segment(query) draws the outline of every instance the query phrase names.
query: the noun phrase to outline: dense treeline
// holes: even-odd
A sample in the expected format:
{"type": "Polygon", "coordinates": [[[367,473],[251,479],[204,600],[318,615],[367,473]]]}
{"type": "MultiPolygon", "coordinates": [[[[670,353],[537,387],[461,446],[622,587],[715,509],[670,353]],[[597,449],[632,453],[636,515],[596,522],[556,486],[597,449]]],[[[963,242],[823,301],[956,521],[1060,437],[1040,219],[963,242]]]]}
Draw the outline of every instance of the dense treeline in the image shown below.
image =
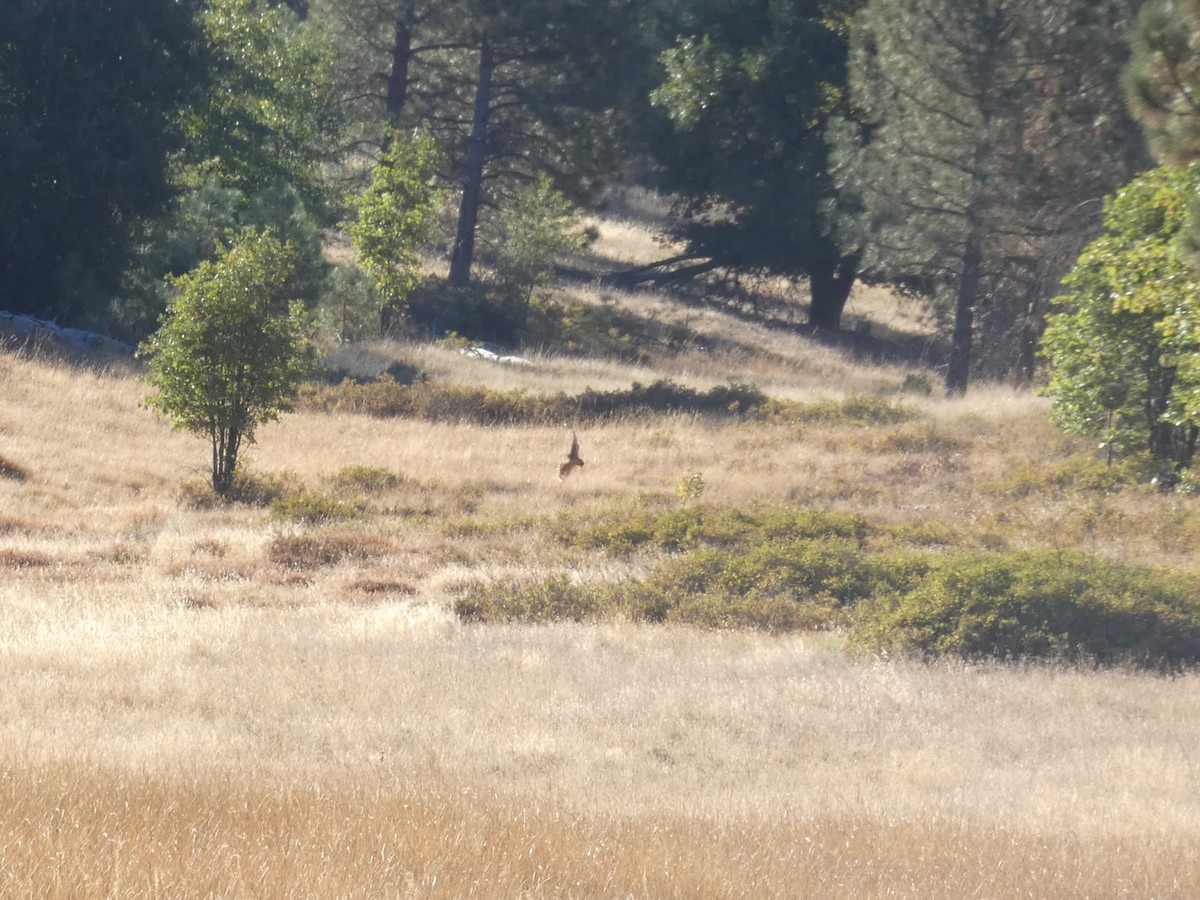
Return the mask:
{"type": "MultiPolygon", "coordinates": [[[[254,0],[19,0],[0,16],[0,305],[140,340],[155,327],[175,279],[220,252],[227,234],[268,227],[298,253],[291,294],[321,309],[346,338],[415,317],[468,322],[481,336],[518,340],[549,257],[582,244],[570,204],[584,204],[632,172],[676,198],[672,225],[686,250],[627,279],[679,281],[717,271],[732,279],[768,273],[799,279],[809,287],[811,326],[837,330],[849,290],[858,279],[890,283],[933,298],[953,345],[946,386],[960,392],[976,374],[1032,378],[1046,307],[1083,246],[1101,232],[1100,200],[1150,164],[1141,127],[1128,114],[1122,79],[1139,0],[1073,0],[1048,7],[1030,0],[315,0],[285,4],[254,0]],[[382,277],[396,265],[410,266],[417,245],[446,259],[448,283],[382,277]],[[350,234],[365,268],[325,265],[320,249],[329,228],[350,234]],[[422,167],[409,178],[403,159],[422,167]]],[[[1147,124],[1166,106],[1172,147],[1185,145],[1164,76],[1151,74],[1136,92],[1147,124]]]]}

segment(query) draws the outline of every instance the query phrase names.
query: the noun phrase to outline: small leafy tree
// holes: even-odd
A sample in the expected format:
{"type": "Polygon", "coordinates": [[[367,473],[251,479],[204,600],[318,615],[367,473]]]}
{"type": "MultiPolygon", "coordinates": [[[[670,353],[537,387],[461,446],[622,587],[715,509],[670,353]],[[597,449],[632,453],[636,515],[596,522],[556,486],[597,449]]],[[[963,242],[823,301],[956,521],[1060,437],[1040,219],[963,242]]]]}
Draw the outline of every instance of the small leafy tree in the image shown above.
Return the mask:
{"type": "Polygon", "coordinates": [[[363,193],[351,201],[358,214],[357,219],[348,226],[351,243],[358,256],[360,264],[374,280],[384,306],[400,312],[406,312],[408,295],[421,281],[417,248],[434,219],[439,197],[433,183],[439,159],[433,139],[423,131],[409,136],[394,134],[373,172],[371,183],[363,193]]]}
{"type": "Polygon", "coordinates": [[[314,355],[309,317],[301,302],[294,300],[290,282],[296,262],[291,246],[282,244],[270,231],[244,230],[233,237],[215,260],[202,262],[195,270],[172,280],[178,294],[165,314],[161,327],[141,345],[141,353],[148,358],[147,382],[158,392],[147,398],[146,405],[173,421],[173,426],[210,439],[212,446],[212,485],[216,495],[229,495],[243,442],[253,442],[255,427],[288,410],[300,379],[311,369],[314,355]]]}
{"type": "Polygon", "coordinates": [[[1186,168],[1163,167],[1144,173],[1106,201],[1105,234],[1086,247],[1073,271],[1064,281],[1067,291],[1052,301],[1058,312],[1049,317],[1041,348],[1049,363],[1050,382],[1044,391],[1054,399],[1054,418],[1068,432],[1101,437],[1111,452],[1147,452],[1182,469],[1193,461],[1200,418],[1200,344],[1196,335],[1200,320],[1200,284],[1180,253],[1180,237],[1188,221],[1188,201],[1200,188],[1199,164],[1186,168]]]}
{"type": "Polygon", "coordinates": [[[554,271],[555,257],[579,253],[587,247],[590,237],[581,226],[578,214],[568,199],[554,187],[549,177],[544,175],[516,194],[510,207],[505,210],[502,217],[503,237],[496,253],[496,277],[501,286],[512,291],[523,306],[527,306],[535,289],[548,283],[554,271]]]}

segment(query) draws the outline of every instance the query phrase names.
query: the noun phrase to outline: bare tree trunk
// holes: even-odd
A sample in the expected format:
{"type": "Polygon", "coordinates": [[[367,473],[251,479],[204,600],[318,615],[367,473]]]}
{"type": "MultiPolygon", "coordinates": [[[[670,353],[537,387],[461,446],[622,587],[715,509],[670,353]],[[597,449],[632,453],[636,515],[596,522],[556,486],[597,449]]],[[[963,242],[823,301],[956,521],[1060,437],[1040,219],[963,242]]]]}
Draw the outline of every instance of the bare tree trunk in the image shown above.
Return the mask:
{"type": "Polygon", "coordinates": [[[473,118],[463,178],[463,190],[456,237],[451,256],[449,278],[451,285],[464,286],[469,284],[474,251],[475,237],[486,152],[488,124],[491,105],[492,80],[495,64],[493,48],[486,38],[481,42],[478,81],[474,104],[473,118]]]}
{"type": "Polygon", "coordinates": [[[837,331],[841,326],[841,318],[850,292],[855,282],[860,258],[858,254],[843,258],[832,254],[828,258],[828,263],[819,269],[815,267],[809,274],[810,298],[809,325],[814,329],[837,331]]]}
{"type": "Polygon", "coordinates": [[[394,29],[394,36],[391,54],[392,62],[388,77],[385,104],[386,114],[389,125],[395,127],[398,123],[406,103],[409,80],[409,71],[412,53],[412,28],[406,16],[406,10],[397,14],[394,29]]]}
{"type": "Polygon", "coordinates": [[[969,379],[970,355],[973,332],[973,316],[978,297],[983,255],[982,249],[982,233],[968,212],[969,229],[962,259],[962,269],[959,280],[950,358],[945,381],[947,395],[961,395],[966,392],[969,379]]]}

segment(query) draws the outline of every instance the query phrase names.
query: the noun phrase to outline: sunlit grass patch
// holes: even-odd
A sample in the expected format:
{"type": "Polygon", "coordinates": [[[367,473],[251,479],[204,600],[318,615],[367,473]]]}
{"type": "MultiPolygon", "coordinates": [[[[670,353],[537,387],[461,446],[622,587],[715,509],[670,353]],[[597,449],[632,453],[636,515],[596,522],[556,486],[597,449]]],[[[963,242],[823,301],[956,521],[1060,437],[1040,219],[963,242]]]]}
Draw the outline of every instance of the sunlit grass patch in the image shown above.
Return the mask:
{"type": "Polygon", "coordinates": [[[388,539],[369,531],[357,529],[317,529],[296,534],[277,535],[270,543],[267,555],[272,562],[288,568],[309,569],[334,565],[347,561],[368,561],[387,556],[395,551],[395,545],[388,539]]]}

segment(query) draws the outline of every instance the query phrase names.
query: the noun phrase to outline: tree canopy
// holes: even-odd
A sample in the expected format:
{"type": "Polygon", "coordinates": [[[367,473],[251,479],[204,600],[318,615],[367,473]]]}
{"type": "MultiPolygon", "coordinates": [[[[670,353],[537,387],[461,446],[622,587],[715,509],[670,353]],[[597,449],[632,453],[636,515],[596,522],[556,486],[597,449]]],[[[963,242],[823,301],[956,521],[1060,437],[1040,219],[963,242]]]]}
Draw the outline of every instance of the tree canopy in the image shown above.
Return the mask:
{"type": "Polygon", "coordinates": [[[295,263],[294,251],[266,231],[245,230],[232,238],[215,259],[174,280],[178,291],[159,329],[141,346],[148,365],[147,382],[157,391],[147,399],[147,405],[171,419],[175,427],[209,439],[212,447],[212,486],[217,495],[226,495],[232,487],[242,445],[253,440],[256,427],[289,409],[300,378],[310,370],[312,361],[309,319],[303,305],[296,300],[291,282],[295,263]]]}
{"type": "Polygon", "coordinates": [[[852,93],[860,128],[860,144],[844,169],[864,201],[861,239],[871,276],[934,294],[952,326],[952,347],[945,380],[949,392],[967,389],[981,320],[989,326],[988,352],[999,357],[999,368],[1030,377],[1045,287],[1056,283],[1058,272],[1047,278],[1046,262],[1065,229],[1073,228],[1081,205],[1114,189],[1142,165],[1141,138],[1125,116],[1115,63],[1125,55],[1121,26],[1129,17],[1129,3],[1080,0],[1047,5],[1033,0],[872,0],[855,23],[852,93]]]}
{"type": "Polygon", "coordinates": [[[1055,298],[1043,341],[1043,350],[1050,364],[1047,392],[1054,400],[1054,417],[1067,431],[1101,438],[1111,453],[1143,453],[1183,468],[1193,460],[1200,415],[1200,281],[1178,252],[1178,236],[1187,223],[1188,200],[1200,189],[1199,163],[1186,168],[1159,167],[1142,175],[1111,196],[1105,203],[1105,233],[1087,246],[1065,283],[1066,291],[1055,298]]]}
{"type": "Polygon", "coordinates": [[[159,212],[172,195],[169,160],[183,142],[177,111],[204,90],[207,73],[201,63],[202,40],[193,3],[167,0],[13,0],[0,11],[0,189],[0,308],[75,321],[116,291],[135,242],[141,218],[159,212]]]}
{"type": "Polygon", "coordinates": [[[858,248],[843,249],[839,239],[839,194],[830,172],[827,128],[831,118],[848,112],[847,74],[848,24],[860,0],[739,0],[690,4],[681,24],[682,36],[660,56],[666,76],[652,96],[672,125],[653,145],[662,165],[663,185],[681,198],[679,235],[686,241],[688,255],[740,272],[766,272],[808,278],[811,298],[810,323],[836,330],[858,267],[858,248]]]}

